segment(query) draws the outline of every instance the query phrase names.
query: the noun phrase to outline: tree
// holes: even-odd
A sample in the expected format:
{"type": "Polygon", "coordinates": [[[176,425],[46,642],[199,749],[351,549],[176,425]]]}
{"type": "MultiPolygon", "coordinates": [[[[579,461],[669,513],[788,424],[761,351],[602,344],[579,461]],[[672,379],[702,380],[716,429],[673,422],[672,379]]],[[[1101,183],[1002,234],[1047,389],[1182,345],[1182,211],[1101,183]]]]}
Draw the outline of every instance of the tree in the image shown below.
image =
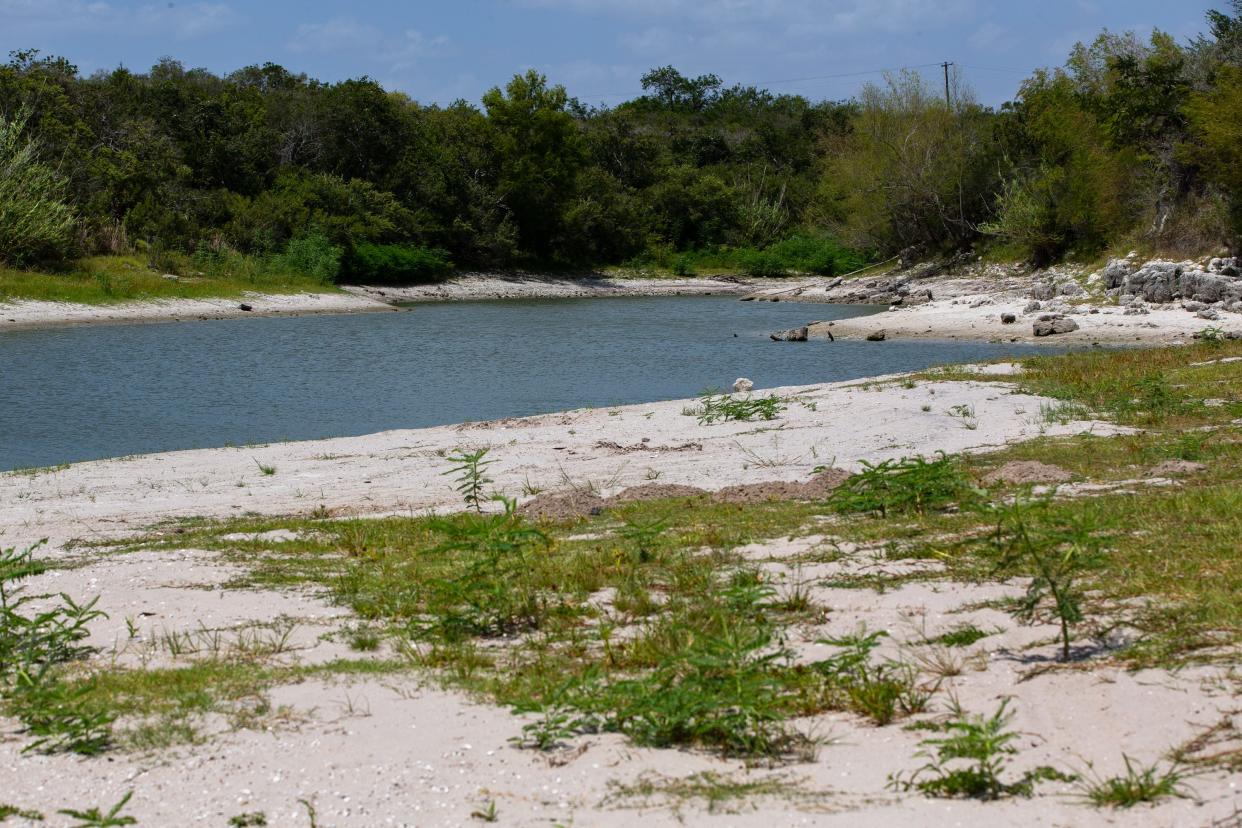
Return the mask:
{"type": "Polygon", "coordinates": [[[23,110],[13,119],[0,118],[0,260],[19,265],[43,257],[62,257],[69,249],[75,224],[74,212],[63,200],[66,189],[64,178],[53,169],[38,161],[36,142],[21,137],[29,116],[29,110],[23,110]]]}
{"type": "Polygon", "coordinates": [[[549,86],[546,77],[531,69],[524,75],[515,75],[503,92],[498,88],[492,89],[482,97],[490,124],[495,133],[500,162],[496,192],[513,215],[517,227],[519,244],[537,259],[549,259],[559,233],[564,209],[573,197],[576,175],[584,160],[583,143],[579,129],[567,107],[567,96],[563,86],[549,86]]]}

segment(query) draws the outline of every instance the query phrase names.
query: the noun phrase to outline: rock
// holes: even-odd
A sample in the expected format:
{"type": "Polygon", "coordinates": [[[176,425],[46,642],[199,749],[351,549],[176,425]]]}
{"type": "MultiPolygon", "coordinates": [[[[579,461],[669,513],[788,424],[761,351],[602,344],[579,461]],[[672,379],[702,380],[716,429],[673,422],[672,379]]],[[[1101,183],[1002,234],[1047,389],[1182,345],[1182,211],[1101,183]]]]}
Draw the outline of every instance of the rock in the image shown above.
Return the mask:
{"type": "Polygon", "coordinates": [[[1112,259],[1100,273],[1104,286],[1108,289],[1121,288],[1127,277],[1135,270],[1133,262],[1127,259],[1112,259]]]}
{"type": "Polygon", "coordinates": [[[1210,321],[1215,321],[1219,320],[1219,313],[1214,309],[1208,308],[1197,313],[1196,316],[1199,318],[1210,321]]]}
{"type": "Polygon", "coordinates": [[[1196,312],[1204,310],[1207,306],[1205,303],[1197,301],[1191,300],[1182,303],[1182,308],[1191,312],[1196,312]]]}
{"type": "Polygon", "coordinates": [[[1016,314],[1012,313],[1002,313],[1000,319],[1001,319],[1001,323],[1006,325],[1015,323],[1017,319],[1016,314]]]}
{"type": "Polygon", "coordinates": [[[985,484],[1005,483],[1018,485],[1060,483],[1069,481],[1072,475],[1063,468],[1037,461],[1010,461],[982,478],[985,484]]]}
{"type": "Polygon", "coordinates": [[[750,379],[746,378],[739,378],[734,381],[733,388],[734,392],[747,392],[753,389],[754,385],[750,379]]]}
{"type": "Polygon", "coordinates": [[[1031,301],[1024,307],[1023,312],[1026,313],[1032,313],[1038,311],[1042,309],[1042,304],[1038,301],[1031,301]]]}
{"type": "Polygon", "coordinates": [[[1035,337],[1042,337],[1067,333],[1080,329],[1078,323],[1072,319],[1061,317],[1054,317],[1049,319],[1042,318],[1033,323],[1033,332],[1035,337]]]}
{"type": "Polygon", "coordinates": [[[1196,474],[1206,470],[1206,465],[1184,460],[1176,459],[1162,462],[1150,469],[1147,473],[1147,477],[1175,477],[1196,474]]]}
{"type": "Polygon", "coordinates": [[[886,340],[886,330],[881,329],[866,336],[866,341],[878,342],[886,340]]]}
{"type": "Polygon", "coordinates": [[[1140,303],[1135,303],[1127,307],[1123,313],[1123,315],[1129,316],[1134,315],[1147,315],[1151,312],[1140,303]]]}
{"type": "Polygon", "coordinates": [[[1055,286],[1050,282],[1039,282],[1032,286],[1031,295],[1034,300],[1048,300],[1053,298],[1056,294],[1055,286]]]}
{"type": "Polygon", "coordinates": [[[180,277],[175,274],[170,274],[166,273],[161,275],[161,279],[172,281],[178,281],[180,277]]]}
{"type": "Polygon", "coordinates": [[[801,342],[807,341],[808,337],[808,329],[805,325],[801,327],[776,332],[770,335],[770,339],[774,341],[801,342]]]}
{"type": "Polygon", "coordinates": [[[249,312],[253,311],[253,307],[250,305],[245,303],[241,303],[238,307],[240,311],[249,312]]]}
{"type": "Polygon", "coordinates": [[[1086,290],[1076,282],[1072,280],[1067,280],[1057,285],[1057,295],[1065,297],[1080,297],[1086,295],[1086,290]]]}

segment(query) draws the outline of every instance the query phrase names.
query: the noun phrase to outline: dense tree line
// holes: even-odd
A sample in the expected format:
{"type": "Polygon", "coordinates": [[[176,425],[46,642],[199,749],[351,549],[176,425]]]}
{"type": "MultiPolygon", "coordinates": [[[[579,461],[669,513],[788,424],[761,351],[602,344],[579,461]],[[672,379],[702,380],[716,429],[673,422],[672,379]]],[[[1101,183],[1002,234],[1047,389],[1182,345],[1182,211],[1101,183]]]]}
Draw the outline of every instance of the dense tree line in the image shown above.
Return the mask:
{"type": "Polygon", "coordinates": [[[441,271],[448,260],[465,267],[545,267],[645,261],[681,269],[729,254],[755,273],[789,267],[832,273],[856,262],[835,240],[866,256],[960,251],[987,241],[1039,262],[1125,243],[1191,248],[1235,242],[1242,231],[1242,0],[1232,0],[1232,13],[1210,12],[1207,34],[1184,45],[1159,32],[1148,41],[1109,33],[1076,48],[1064,68],[1034,73],[1011,103],[989,110],[958,89],[951,103],[915,75],[897,75],[845,102],[817,102],[660,67],[641,78],[645,94],[613,108],[589,108],[532,70],[485,94],[480,105],[425,106],[365,78],[325,84],[269,63],[220,76],[166,59],[144,74],[121,69],[83,77],[68,60],[22,51],[0,68],[0,158],[8,183],[0,186],[0,257],[17,264],[87,253],[138,249],[174,257],[274,256],[328,278],[418,278],[441,271]],[[16,217],[47,213],[48,233],[14,230],[16,217]]]}

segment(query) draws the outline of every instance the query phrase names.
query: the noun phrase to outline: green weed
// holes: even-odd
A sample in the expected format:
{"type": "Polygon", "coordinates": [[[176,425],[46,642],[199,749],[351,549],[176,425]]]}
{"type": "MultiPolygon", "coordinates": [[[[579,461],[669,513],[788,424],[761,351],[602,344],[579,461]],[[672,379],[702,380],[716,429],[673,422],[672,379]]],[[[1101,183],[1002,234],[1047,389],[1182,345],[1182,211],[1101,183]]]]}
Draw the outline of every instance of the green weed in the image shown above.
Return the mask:
{"type": "Polygon", "coordinates": [[[1094,775],[1090,778],[1079,780],[1079,790],[1090,803],[1098,807],[1128,808],[1138,804],[1155,802],[1168,797],[1186,797],[1191,794],[1185,784],[1185,776],[1176,764],[1162,770],[1155,763],[1146,766],[1138,764],[1128,756],[1124,756],[1125,772],[1119,775],[1105,778],[1094,775]]]}

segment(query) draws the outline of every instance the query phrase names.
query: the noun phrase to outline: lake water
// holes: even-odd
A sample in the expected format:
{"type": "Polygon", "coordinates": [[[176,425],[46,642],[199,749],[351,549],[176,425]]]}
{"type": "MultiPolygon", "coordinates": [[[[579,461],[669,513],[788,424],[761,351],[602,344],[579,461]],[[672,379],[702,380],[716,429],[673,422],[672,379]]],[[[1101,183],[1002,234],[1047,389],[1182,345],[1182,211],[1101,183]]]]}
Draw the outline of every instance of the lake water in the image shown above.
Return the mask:
{"type": "Polygon", "coordinates": [[[0,333],[0,470],[177,449],[364,434],[379,431],[693,396],[708,388],[728,388],[737,376],[751,377],[759,388],[844,380],[947,363],[1033,353],[1031,346],[960,342],[771,342],[768,333],[819,319],[838,319],[875,312],[872,307],[740,302],[730,296],[486,301],[419,305],[400,313],[245,319],[58,329],[0,333]]]}

